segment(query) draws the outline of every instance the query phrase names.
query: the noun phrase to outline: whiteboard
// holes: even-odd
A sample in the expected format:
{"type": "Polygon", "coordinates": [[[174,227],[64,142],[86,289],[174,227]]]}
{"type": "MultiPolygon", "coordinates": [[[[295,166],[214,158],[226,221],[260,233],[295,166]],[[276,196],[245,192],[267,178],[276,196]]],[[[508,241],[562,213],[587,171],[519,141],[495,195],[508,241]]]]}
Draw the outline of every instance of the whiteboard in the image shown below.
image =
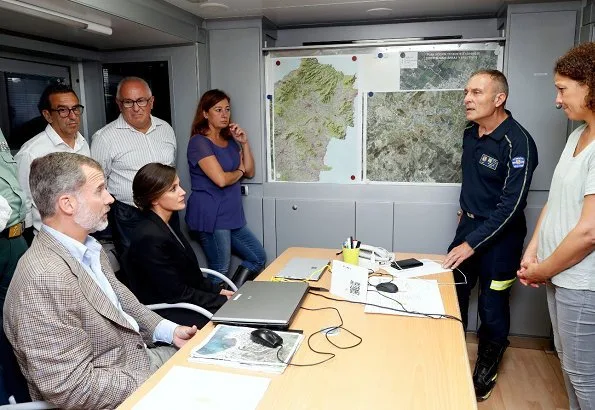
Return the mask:
{"type": "Polygon", "coordinates": [[[463,88],[473,72],[482,69],[503,69],[503,47],[498,41],[494,42],[417,45],[278,50],[266,52],[265,60],[267,135],[267,178],[269,182],[313,182],[347,184],[379,184],[394,183],[417,184],[455,184],[461,181],[460,161],[462,146],[462,135],[466,122],[463,103],[463,88]]]}

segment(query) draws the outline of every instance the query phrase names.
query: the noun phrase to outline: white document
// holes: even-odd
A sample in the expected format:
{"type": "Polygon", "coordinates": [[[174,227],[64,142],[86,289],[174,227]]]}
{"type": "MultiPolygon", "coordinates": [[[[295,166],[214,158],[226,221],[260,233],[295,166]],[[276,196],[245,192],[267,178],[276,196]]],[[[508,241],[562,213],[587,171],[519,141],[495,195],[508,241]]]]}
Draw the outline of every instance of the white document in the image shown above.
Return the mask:
{"type": "Polygon", "coordinates": [[[402,278],[411,278],[440,273],[450,271],[450,269],[446,269],[442,267],[440,263],[427,259],[419,259],[423,264],[423,266],[412,268],[405,269],[401,270],[393,268],[389,265],[381,265],[380,268],[387,272],[395,277],[402,278]]]}
{"type": "MultiPolygon", "coordinates": [[[[378,292],[374,286],[369,286],[367,294],[367,303],[410,312],[415,312],[433,315],[445,314],[444,308],[437,280],[407,279],[395,278],[392,282],[397,285],[398,291],[394,293],[378,292]]],[[[418,315],[381,308],[374,306],[366,305],[364,311],[367,313],[376,313],[415,316],[419,316],[418,315]]],[[[372,285],[388,281],[387,277],[371,277],[369,281],[372,285]]]]}
{"type": "Polygon", "coordinates": [[[368,279],[368,269],[358,266],[350,264],[337,260],[332,260],[332,270],[330,293],[348,300],[365,303],[366,299],[366,295],[368,279]]]}
{"type": "Polygon", "coordinates": [[[243,410],[255,410],[267,390],[270,380],[267,378],[241,375],[197,369],[179,366],[174,366],[152,390],[132,408],[136,410],[190,409],[222,410],[226,409],[243,410]]]}

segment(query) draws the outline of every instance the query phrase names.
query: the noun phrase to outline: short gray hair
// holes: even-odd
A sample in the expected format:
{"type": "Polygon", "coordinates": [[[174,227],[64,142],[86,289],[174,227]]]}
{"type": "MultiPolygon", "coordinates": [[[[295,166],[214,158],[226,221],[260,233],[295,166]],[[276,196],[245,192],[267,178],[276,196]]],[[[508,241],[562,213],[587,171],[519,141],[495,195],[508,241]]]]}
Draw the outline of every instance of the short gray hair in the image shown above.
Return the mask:
{"type": "Polygon", "coordinates": [[[150,96],[148,97],[152,96],[152,92],[150,87],[148,83],[143,79],[139,77],[133,76],[129,76],[124,78],[118,83],[116,95],[116,99],[119,100],[121,99],[121,89],[124,84],[130,82],[139,82],[143,84],[149,92],[150,96]]]}
{"type": "Polygon", "coordinates": [[[509,88],[507,80],[505,75],[501,71],[493,69],[483,69],[477,71],[472,74],[470,78],[479,75],[487,75],[493,80],[495,84],[495,88],[497,93],[504,93],[508,98],[509,92],[509,88]]]}
{"type": "Polygon", "coordinates": [[[56,202],[61,195],[68,194],[77,194],[80,189],[86,182],[86,177],[82,169],[83,164],[84,165],[97,170],[103,171],[99,163],[91,158],[78,154],[63,152],[55,152],[36,159],[32,163],[29,177],[29,181],[32,197],[39,211],[40,215],[43,220],[54,215],[56,211],[56,202]]]}

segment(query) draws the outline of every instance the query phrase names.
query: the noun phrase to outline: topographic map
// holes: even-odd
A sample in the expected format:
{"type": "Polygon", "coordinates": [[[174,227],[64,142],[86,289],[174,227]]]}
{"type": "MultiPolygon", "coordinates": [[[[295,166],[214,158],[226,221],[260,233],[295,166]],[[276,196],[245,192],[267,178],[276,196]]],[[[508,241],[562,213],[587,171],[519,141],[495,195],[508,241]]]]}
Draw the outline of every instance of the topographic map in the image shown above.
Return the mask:
{"type": "Polygon", "coordinates": [[[423,182],[428,183],[453,183],[460,182],[460,163],[462,144],[462,136],[466,121],[462,104],[463,96],[462,90],[449,91],[418,91],[375,93],[367,99],[366,178],[371,181],[423,182]]]}
{"type": "Polygon", "coordinates": [[[279,181],[289,181],[312,182],[323,181],[325,172],[330,174],[335,169],[343,171],[341,175],[330,176],[331,182],[350,181],[349,176],[361,172],[361,166],[357,167],[360,150],[356,144],[345,143],[349,132],[353,140],[357,135],[354,128],[355,98],[359,92],[354,85],[357,77],[353,74],[347,74],[335,67],[345,64],[353,65],[352,61],[342,57],[328,57],[324,58],[299,58],[299,66],[274,83],[274,97],[273,166],[273,179],[279,181]],[[343,141],[343,144],[336,144],[333,154],[331,140],[343,141]],[[352,168],[355,164],[357,171],[342,169],[342,164],[352,168]],[[328,60],[327,65],[318,60],[328,60]]]}
{"type": "Polygon", "coordinates": [[[401,52],[401,73],[400,86],[401,90],[411,90],[462,89],[473,72],[482,69],[493,69],[497,68],[498,57],[493,50],[470,50],[466,51],[455,51],[401,52]]]}

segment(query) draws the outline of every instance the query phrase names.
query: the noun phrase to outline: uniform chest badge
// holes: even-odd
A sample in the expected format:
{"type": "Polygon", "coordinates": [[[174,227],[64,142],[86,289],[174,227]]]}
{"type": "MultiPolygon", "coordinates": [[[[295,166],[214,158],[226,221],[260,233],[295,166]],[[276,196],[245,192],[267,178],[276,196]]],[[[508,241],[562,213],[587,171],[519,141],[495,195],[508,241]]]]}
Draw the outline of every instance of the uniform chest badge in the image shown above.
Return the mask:
{"type": "Polygon", "coordinates": [[[2,141],[1,143],[0,141],[0,152],[5,152],[10,151],[10,149],[7,143],[2,141]]]}
{"type": "Polygon", "coordinates": [[[525,158],[523,157],[516,157],[511,160],[512,167],[515,168],[523,168],[525,164],[525,158]]]}
{"type": "Polygon", "coordinates": [[[499,162],[498,160],[486,154],[482,154],[481,159],[480,157],[479,163],[484,166],[493,170],[496,170],[497,167],[499,162]]]}

